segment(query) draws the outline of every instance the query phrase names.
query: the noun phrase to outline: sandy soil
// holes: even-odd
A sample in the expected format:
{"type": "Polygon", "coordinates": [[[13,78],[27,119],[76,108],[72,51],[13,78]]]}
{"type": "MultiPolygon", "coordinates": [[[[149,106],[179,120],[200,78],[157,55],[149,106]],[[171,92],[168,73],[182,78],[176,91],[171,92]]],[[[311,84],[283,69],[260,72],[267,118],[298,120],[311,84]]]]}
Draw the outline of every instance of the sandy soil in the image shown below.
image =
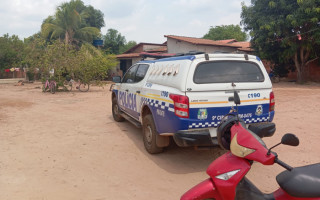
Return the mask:
{"type": "MultiPolygon", "coordinates": [[[[80,200],[139,199],[143,200],[158,199],[162,200],[177,199],[191,187],[208,177],[205,172],[209,164],[224,152],[218,148],[198,151],[191,148],[182,148],[172,145],[164,153],[157,155],[149,155],[144,149],[142,139],[141,130],[136,128],[128,122],[117,123],[112,120],[110,93],[107,88],[92,87],[88,93],[75,92],[50,94],[41,92],[39,82],[22,86],[14,86],[10,84],[0,84],[0,200],[10,199],[55,200],[67,199],[80,200]]],[[[277,125],[277,132],[273,137],[264,139],[268,146],[276,144],[284,133],[289,132],[295,133],[300,139],[300,147],[281,146],[275,149],[281,159],[294,166],[298,166],[320,162],[320,117],[320,84],[298,86],[293,83],[279,83],[274,85],[276,100],[276,112],[275,121],[277,125]]],[[[274,176],[283,170],[280,166],[263,166],[257,163],[249,173],[248,177],[264,192],[270,192],[278,188],[274,176]]]]}

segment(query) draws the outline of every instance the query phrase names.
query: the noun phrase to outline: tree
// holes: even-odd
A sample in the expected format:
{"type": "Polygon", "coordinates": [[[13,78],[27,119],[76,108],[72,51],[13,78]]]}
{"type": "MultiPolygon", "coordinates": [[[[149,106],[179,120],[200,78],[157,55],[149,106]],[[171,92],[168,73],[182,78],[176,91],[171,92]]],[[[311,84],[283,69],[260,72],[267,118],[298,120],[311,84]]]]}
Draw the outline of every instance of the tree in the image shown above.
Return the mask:
{"type": "Polygon", "coordinates": [[[109,69],[113,68],[119,63],[114,55],[106,55],[100,50],[96,48],[90,44],[85,44],[81,47],[80,51],[77,52],[76,59],[78,62],[77,66],[70,69],[71,73],[75,75],[75,78],[77,78],[81,80],[81,81],[85,83],[89,83],[90,81],[94,81],[98,84],[101,80],[105,80],[108,76],[107,71],[108,73],[109,69]]]}
{"type": "Polygon", "coordinates": [[[128,50],[137,45],[138,44],[134,41],[130,41],[125,44],[125,45],[120,47],[120,52],[119,53],[121,54],[128,50]]]}
{"type": "Polygon", "coordinates": [[[85,25],[91,27],[95,27],[101,30],[101,28],[105,26],[104,18],[104,14],[99,10],[93,9],[95,8],[91,6],[87,6],[84,10],[85,18],[84,17],[85,25]]]}
{"type": "Polygon", "coordinates": [[[261,58],[271,60],[277,65],[285,63],[294,63],[297,74],[297,81],[300,83],[305,81],[306,66],[311,62],[319,58],[320,36],[319,18],[320,14],[320,0],[299,0],[295,1],[289,0],[273,0],[269,1],[261,0],[254,0],[249,7],[242,4],[241,22],[244,26],[246,31],[250,31],[251,41],[252,47],[254,48],[261,58]]]}
{"type": "Polygon", "coordinates": [[[2,70],[6,68],[16,67],[20,67],[24,56],[23,52],[24,48],[24,44],[22,40],[20,40],[18,36],[14,35],[10,36],[6,34],[2,36],[4,37],[0,37],[0,71],[4,71],[2,70]]]}
{"type": "Polygon", "coordinates": [[[80,49],[76,46],[68,44],[58,40],[49,43],[36,35],[27,39],[27,45],[26,52],[28,52],[26,61],[29,67],[29,72],[34,72],[36,68],[38,69],[43,78],[49,77],[49,71],[54,68],[54,77],[60,87],[68,74],[70,76],[75,79],[87,83],[93,81],[98,82],[106,79],[108,70],[116,66],[117,64],[117,60],[115,56],[110,55],[106,55],[100,50],[88,43],[83,44],[80,49]]]}
{"type": "Polygon", "coordinates": [[[42,36],[49,39],[64,39],[66,44],[74,42],[81,42],[83,41],[92,42],[93,39],[99,36],[101,27],[104,26],[103,16],[102,12],[94,9],[90,6],[86,7],[81,0],[72,0],[67,3],[63,3],[57,7],[56,12],[54,16],[50,16],[46,19],[44,21],[41,27],[41,32],[42,36]]]}
{"type": "Polygon", "coordinates": [[[241,30],[240,26],[238,25],[223,25],[221,26],[217,26],[213,27],[211,26],[208,33],[203,36],[204,39],[219,40],[231,39],[235,39],[238,41],[246,41],[248,38],[247,34],[241,30]]]}
{"type": "Polygon", "coordinates": [[[108,29],[108,30],[105,36],[104,37],[104,48],[108,54],[119,54],[120,52],[120,48],[124,46],[126,44],[126,40],[124,36],[120,35],[122,34],[117,31],[118,30],[112,29],[108,29]]]}

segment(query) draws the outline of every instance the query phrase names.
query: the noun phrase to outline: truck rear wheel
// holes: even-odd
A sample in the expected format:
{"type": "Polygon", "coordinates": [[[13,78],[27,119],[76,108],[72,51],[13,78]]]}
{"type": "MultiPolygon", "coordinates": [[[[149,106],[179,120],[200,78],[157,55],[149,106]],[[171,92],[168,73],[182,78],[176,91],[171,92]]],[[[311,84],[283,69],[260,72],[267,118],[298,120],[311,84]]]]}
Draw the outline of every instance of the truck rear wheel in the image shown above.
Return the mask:
{"type": "Polygon", "coordinates": [[[125,120],[120,114],[120,110],[118,105],[117,100],[118,99],[114,98],[112,100],[112,114],[115,121],[119,122],[123,122],[125,120]]]}
{"type": "Polygon", "coordinates": [[[158,147],[156,141],[157,137],[158,137],[155,125],[151,114],[148,114],[143,117],[143,128],[142,126],[143,132],[143,140],[145,148],[150,154],[155,154],[160,153],[164,150],[163,149],[162,147],[158,147]]]}

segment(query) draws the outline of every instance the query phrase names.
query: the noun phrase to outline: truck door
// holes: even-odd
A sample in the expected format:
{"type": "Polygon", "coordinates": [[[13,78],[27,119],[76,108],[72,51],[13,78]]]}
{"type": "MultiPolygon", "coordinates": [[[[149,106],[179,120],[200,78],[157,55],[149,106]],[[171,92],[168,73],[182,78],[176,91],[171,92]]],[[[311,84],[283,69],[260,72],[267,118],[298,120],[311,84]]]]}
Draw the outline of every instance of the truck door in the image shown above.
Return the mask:
{"type": "Polygon", "coordinates": [[[127,72],[123,78],[119,95],[119,105],[122,110],[123,110],[132,117],[138,120],[140,115],[140,104],[141,98],[139,94],[144,83],[143,81],[142,81],[148,69],[149,65],[147,64],[136,64],[131,67],[127,72]]]}
{"type": "Polygon", "coordinates": [[[134,83],[135,78],[135,74],[138,68],[138,65],[134,65],[129,68],[129,69],[125,74],[123,78],[119,89],[118,100],[119,107],[126,113],[130,115],[132,115],[131,109],[132,110],[134,110],[135,104],[135,96],[134,96],[132,87],[134,83]]]}
{"type": "Polygon", "coordinates": [[[132,85],[132,88],[136,95],[136,99],[135,97],[136,103],[136,111],[138,114],[136,117],[136,119],[140,119],[139,118],[141,111],[141,101],[142,97],[141,95],[143,86],[144,86],[146,81],[145,76],[149,68],[149,65],[147,64],[139,64],[136,74],[135,79],[135,84],[132,85]]]}

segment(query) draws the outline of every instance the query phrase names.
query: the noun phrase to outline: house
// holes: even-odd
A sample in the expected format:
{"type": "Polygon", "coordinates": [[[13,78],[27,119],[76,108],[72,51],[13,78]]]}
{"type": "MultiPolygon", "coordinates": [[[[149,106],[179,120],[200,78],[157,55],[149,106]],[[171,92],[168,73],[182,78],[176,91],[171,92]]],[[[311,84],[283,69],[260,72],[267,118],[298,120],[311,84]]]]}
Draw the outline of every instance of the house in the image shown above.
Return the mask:
{"type": "MultiPolygon", "coordinates": [[[[117,66],[117,71],[119,71],[119,69],[124,73],[126,72],[128,68],[139,61],[143,58],[140,54],[141,52],[158,53],[165,53],[167,52],[167,48],[166,44],[143,43],[139,43],[133,47],[122,54],[118,55],[117,56],[120,62],[118,68],[117,66]]],[[[118,73],[117,75],[123,75],[118,73]]]]}
{"type": "Polygon", "coordinates": [[[196,51],[208,53],[222,52],[227,53],[233,53],[237,52],[242,53],[252,53],[253,51],[250,47],[250,42],[238,42],[234,39],[222,40],[214,41],[214,40],[198,38],[180,36],[168,35],[164,35],[167,39],[167,45],[168,53],[186,53],[192,51],[196,51]]]}
{"type": "Polygon", "coordinates": [[[140,43],[123,53],[124,54],[117,55],[118,60],[119,58],[120,63],[115,74],[122,76],[127,70],[130,66],[144,58],[140,55],[142,52],[155,53],[167,53],[171,54],[182,53],[187,53],[191,51],[203,52],[208,53],[222,52],[227,53],[233,53],[237,52],[242,53],[253,53],[253,51],[250,47],[250,42],[238,42],[234,39],[214,41],[212,40],[199,38],[187,37],[183,36],[165,35],[167,39],[166,43],[161,44],[145,43],[140,43]]]}

